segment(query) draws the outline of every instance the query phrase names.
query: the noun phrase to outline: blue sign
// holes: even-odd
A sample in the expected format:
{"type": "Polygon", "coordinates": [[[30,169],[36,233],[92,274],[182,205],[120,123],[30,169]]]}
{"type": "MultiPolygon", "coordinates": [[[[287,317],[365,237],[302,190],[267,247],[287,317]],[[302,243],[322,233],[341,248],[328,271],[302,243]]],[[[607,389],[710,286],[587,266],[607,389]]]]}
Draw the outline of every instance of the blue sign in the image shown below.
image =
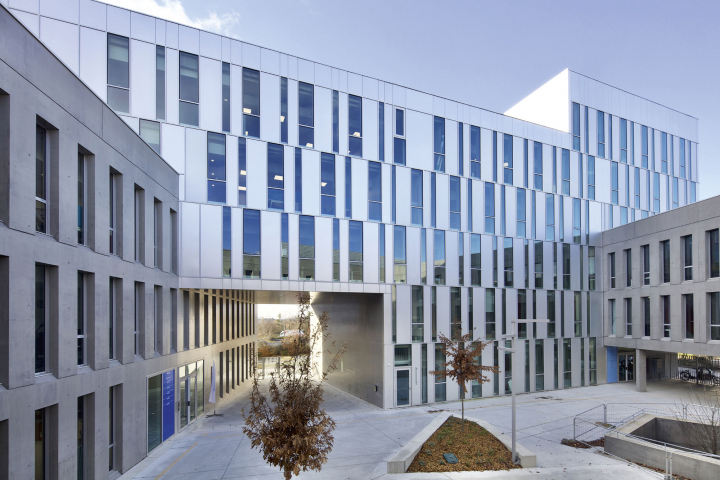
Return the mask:
{"type": "Polygon", "coordinates": [[[607,361],[607,383],[611,383],[618,382],[618,354],[617,347],[606,347],[607,361]]]}
{"type": "Polygon", "coordinates": [[[163,433],[162,441],[164,441],[174,434],[175,424],[175,418],[174,414],[175,410],[175,382],[174,371],[170,371],[163,373],[162,394],[162,411],[163,433]]]}

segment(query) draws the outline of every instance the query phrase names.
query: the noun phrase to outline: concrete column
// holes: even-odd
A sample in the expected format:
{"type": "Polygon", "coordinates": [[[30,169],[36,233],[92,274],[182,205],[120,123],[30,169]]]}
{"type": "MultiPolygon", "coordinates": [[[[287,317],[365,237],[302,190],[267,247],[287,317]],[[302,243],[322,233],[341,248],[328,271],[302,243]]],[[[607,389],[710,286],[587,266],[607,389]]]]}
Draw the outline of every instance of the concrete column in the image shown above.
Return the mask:
{"type": "Polygon", "coordinates": [[[636,391],[641,392],[646,392],[646,352],[640,349],[636,349],[635,354],[635,375],[636,391]]]}

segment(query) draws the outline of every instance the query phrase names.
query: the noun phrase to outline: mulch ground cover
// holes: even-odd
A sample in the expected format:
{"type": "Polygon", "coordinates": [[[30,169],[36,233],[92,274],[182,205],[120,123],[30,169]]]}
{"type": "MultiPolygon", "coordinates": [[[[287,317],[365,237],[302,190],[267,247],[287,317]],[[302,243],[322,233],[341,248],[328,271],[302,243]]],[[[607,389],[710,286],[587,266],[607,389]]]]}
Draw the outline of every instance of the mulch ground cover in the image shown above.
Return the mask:
{"type": "Polygon", "coordinates": [[[561,443],[564,445],[570,446],[575,448],[588,449],[592,447],[604,447],[604,437],[599,439],[591,441],[586,442],[582,442],[570,439],[563,439],[561,443]]]}
{"type": "Polygon", "coordinates": [[[486,430],[477,424],[466,420],[464,426],[460,418],[450,417],[424,444],[408,469],[407,473],[422,472],[486,471],[501,470],[507,470],[522,467],[513,464],[510,451],[495,437],[486,430]],[[453,453],[457,458],[459,463],[451,464],[446,462],[443,453],[453,453]]]}

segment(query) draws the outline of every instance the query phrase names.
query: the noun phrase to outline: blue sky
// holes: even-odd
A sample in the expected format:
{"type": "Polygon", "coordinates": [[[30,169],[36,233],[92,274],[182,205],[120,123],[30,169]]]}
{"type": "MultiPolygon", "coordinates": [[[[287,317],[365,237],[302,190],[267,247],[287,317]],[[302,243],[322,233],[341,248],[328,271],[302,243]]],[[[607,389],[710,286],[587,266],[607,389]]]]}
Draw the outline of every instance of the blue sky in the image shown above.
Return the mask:
{"type": "Polygon", "coordinates": [[[614,0],[587,0],[417,1],[261,0],[106,0],[107,2],[229,35],[244,41],[499,112],[503,112],[565,68],[570,69],[693,116],[700,120],[700,199],[720,194],[720,171],[715,160],[720,154],[720,28],[720,1],[614,0]]]}

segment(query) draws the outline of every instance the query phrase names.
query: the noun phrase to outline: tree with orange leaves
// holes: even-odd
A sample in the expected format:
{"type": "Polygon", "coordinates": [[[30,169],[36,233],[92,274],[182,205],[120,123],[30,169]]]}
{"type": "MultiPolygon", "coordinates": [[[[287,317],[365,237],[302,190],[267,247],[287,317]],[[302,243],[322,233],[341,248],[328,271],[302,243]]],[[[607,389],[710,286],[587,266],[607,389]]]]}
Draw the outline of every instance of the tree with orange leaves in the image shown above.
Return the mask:
{"type": "Polygon", "coordinates": [[[477,359],[481,357],[483,349],[493,341],[472,342],[472,332],[462,336],[456,341],[451,339],[440,333],[439,338],[445,349],[446,361],[442,364],[443,370],[431,371],[431,374],[440,379],[448,377],[456,381],[461,387],[462,419],[464,423],[464,401],[468,383],[474,380],[481,384],[491,380],[482,373],[487,372],[498,373],[498,367],[482,365],[477,359]]]}

